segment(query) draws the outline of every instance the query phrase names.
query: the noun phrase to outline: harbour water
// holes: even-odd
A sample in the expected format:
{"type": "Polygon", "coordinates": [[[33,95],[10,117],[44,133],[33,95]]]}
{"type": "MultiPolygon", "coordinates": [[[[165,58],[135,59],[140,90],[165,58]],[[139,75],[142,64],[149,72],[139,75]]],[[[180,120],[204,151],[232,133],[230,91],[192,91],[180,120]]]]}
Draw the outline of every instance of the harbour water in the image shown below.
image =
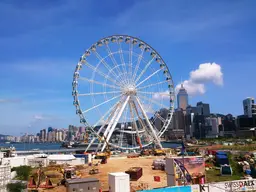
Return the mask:
{"type": "MultiPolygon", "coordinates": [[[[35,149],[42,150],[53,150],[60,149],[61,147],[61,143],[12,143],[0,143],[0,147],[5,147],[7,148],[13,146],[18,151],[24,151],[37,150],[35,149]]],[[[180,144],[176,143],[172,143],[162,142],[162,146],[165,148],[175,148],[180,146],[180,144]]]]}

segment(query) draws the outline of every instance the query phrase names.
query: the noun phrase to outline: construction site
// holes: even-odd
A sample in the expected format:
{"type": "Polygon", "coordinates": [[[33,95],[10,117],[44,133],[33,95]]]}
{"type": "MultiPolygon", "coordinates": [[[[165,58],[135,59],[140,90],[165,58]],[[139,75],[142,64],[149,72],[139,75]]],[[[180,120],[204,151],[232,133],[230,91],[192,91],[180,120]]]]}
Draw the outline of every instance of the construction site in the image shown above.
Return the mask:
{"type": "MultiPolygon", "coordinates": [[[[164,159],[165,151],[163,150],[145,150],[138,154],[132,154],[124,155],[126,154],[114,155],[111,158],[109,152],[101,153],[95,155],[93,159],[87,164],[82,165],[72,166],[65,164],[62,165],[52,164],[46,167],[35,168],[32,173],[28,185],[28,189],[32,191],[40,191],[47,190],[54,191],[58,192],[68,190],[66,189],[68,181],[86,178],[91,178],[98,179],[99,183],[99,189],[103,191],[109,191],[109,173],[114,173],[119,172],[128,173],[130,176],[130,191],[135,191],[145,189],[149,189],[163,187],[167,185],[167,177],[165,171],[164,166],[160,165],[160,166],[155,165],[153,162],[160,159],[164,159]]],[[[170,153],[170,149],[168,152],[170,153]]]]}

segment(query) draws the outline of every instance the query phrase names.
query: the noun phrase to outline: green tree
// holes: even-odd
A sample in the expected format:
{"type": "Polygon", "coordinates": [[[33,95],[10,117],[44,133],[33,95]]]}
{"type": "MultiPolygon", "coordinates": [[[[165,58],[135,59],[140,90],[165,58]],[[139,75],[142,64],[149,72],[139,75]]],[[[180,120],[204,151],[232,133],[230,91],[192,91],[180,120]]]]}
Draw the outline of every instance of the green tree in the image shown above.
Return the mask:
{"type": "Polygon", "coordinates": [[[20,167],[15,167],[14,170],[16,171],[17,175],[17,179],[27,181],[29,178],[30,174],[32,170],[33,169],[29,166],[18,166],[20,167]]]}
{"type": "Polygon", "coordinates": [[[8,192],[20,192],[25,189],[26,189],[26,185],[21,182],[16,182],[18,183],[9,183],[7,184],[7,188],[8,192]]]}

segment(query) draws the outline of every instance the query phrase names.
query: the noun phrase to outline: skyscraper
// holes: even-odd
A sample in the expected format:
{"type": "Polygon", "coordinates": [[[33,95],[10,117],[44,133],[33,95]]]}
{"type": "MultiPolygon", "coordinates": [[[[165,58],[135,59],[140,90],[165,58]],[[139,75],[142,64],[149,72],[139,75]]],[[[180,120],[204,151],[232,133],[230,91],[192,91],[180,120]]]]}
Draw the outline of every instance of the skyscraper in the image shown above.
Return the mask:
{"type": "Polygon", "coordinates": [[[197,114],[200,115],[206,116],[210,116],[210,108],[209,104],[204,103],[202,102],[198,102],[197,105],[197,114]]]}
{"type": "Polygon", "coordinates": [[[243,101],[244,115],[248,117],[256,116],[256,105],[254,101],[254,98],[250,97],[249,97],[244,100],[243,101]]]}
{"type": "Polygon", "coordinates": [[[186,111],[186,109],[188,105],[188,94],[186,90],[183,86],[183,84],[181,84],[181,88],[180,88],[178,93],[177,96],[177,100],[178,108],[183,109],[181,110],[186,111]]]}

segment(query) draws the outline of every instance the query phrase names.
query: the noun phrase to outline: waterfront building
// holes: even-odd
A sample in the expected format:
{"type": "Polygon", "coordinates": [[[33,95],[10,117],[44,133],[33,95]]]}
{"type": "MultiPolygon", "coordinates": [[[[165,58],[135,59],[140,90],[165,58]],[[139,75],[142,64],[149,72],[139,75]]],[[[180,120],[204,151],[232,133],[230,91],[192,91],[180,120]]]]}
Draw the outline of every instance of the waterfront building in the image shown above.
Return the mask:
{"type": "Polygon", "coordinates": [[[244,101],[243,99],[243,103],[244,115],[249,117],[256,116],[256,105],[253,97],[250,97],[246,98],[244,101]]]}
{"type": "Polygon", "coordinates": [[[184,111],[185,111],[188,105],[188,94],[186,90],[183,85],[184,84],[181,84],[181,88],[180,88],[178,93],[177,96],[177,106],[178,104],[177,108],[179,108],[183,110],[184,111]]]}
{"type": "Polygon", "coordinates": [[[48,133],[53,131],[53,128],[52,127],[48,127],[48,133]]]}
{"type": "Polygon", "coordinates": [[[176,109],[174,113],[173,112],[172,120],[168,133],[168,138],[171,139],[175,139],[184,137],[185,125],[185,117],[183,109],[179,108],[180,109],[176,109]]]}
{"type": "Polygon", "coordinates": [[[191,113],[196,114],[197,114],[197,107],[194,107],[190,105],[188,105],[186,109],[186,114],[193,114],[191,113]]]}
{"type": "Polygon", "coordinates": [[[194,129],[194,116],[197,114],[192,112],[188,113],[186,113],[185,118],[185,136],[187,139],[191,139],[189,138],[193,137],[194,129]]]}
{"type": "Polygon", "coordinates": [[[206,137],[209,138],[215,138],[219,136],[219,121],[217,117],[207,117],[205,121],[205,125],[208,127],[209,127],[208,133],[207,133],[206,137]]]}
{"type": "Polygon", "coordinates": [[[209,126],[205,126],[205,116],[203,115],[195,115],[193,121],[193,137],[198,138],[196,139],[206,138],[207,132],[208,134],[208,129],[210,128],[209,126]]]}
{"type": "Polygon", "coordinates": [[[47,129],[43,129],[42,131],[41,140],[43,142],[45,142],[47,138],[45,137],[47,137],[46,130],[47,129]]]}
{"type": "Polygon", "coordinates": [[[196,108],[197,106],[197,114],[200,115],[206,116],[210,116],[210,108],[209,104],[204,103],[202,102],[198,102],[196,108]]]}
{"type": "Polygon", "coordinates": [[[80,135],[81,133],[85,133],[85,127],[79,127],[79,131],[80,135]]]}

